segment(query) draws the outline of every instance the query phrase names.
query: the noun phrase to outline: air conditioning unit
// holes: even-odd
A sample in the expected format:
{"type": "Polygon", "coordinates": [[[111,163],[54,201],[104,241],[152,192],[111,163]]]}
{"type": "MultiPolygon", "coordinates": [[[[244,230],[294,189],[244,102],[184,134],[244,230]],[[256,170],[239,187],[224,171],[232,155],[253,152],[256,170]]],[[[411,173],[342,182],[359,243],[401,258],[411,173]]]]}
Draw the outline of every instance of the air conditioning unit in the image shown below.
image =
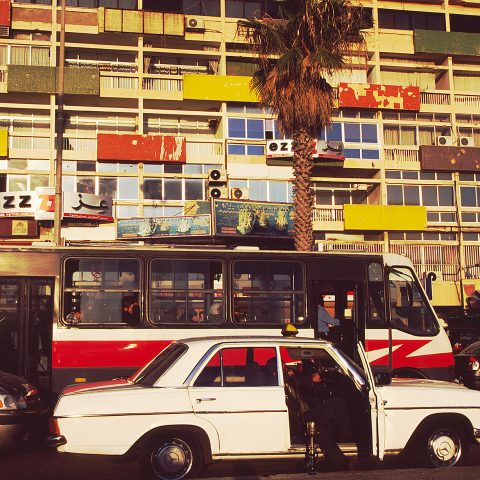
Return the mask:
{"type": "Polygon", "coordinates": [[[458,141],[458,145],[464,147],[471,147],[475,146],[474,137],[459,137],[458,141]]]}
{"type": "Polygon", "coordinates": [[[245,200],[249,198],[249,192],[247,188],[232,188],[231,191],[231,199],[240,200],[245,200]]]}
{"type": "Polygon", "coordinates": [[[6,26],[0,26],[0,37],[9,37],[10,35],[10,27],[6,26]]]}
{"type": "Polygon", "coordinates": [[[185,18],[185,29],[186,31],[199,32],[204,32],[205,30],[205,24],[203,19],[197,17],[187,16],[185,18]]]}
{"type": "Polygon", "coordinates": [[[219,169],[213,169],[209,170],[208,175],[208,182],[211,183],[224,183],[227,181],[227,177],[226,170],[221,168],[217,168],[219,169]]]}
{"type": "Polygon", "coordinates": [[[451,146],[453,145],[453,141],[451,136],[438,136],[436,140],[436,145],[441,146],[451,146]]]}
{"type": "Polygon", "coordinates": [[[226,187],[220,186],[210,186],[208,189],[208,194],[209,198],[228,198],[228,191],[226,187]]]}

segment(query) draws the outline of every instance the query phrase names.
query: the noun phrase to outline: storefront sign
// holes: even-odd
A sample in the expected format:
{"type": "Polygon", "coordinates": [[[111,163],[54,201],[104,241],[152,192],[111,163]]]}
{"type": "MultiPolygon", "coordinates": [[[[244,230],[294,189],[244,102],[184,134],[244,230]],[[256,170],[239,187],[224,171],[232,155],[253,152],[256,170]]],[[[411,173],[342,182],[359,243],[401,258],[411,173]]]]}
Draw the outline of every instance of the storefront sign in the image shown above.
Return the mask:
{"type": "Polygon", "coordinates": [[[215,235],[224,236],[236,236],[273,237],[277,238],[293,236],[294,231],[293,212],[293,205],[289,204],[241,201],[219,200],[215,199],[213,208],[214,214],[214,231],[215,235]]]}
{"type": "Polygon", "coordinates": [[[0,192],[0,217],[33,217],[35,209],[35,192],[0,192]]]}
{"type": "MultiPolygon", "coordinates": [[[[344,147],[343,142],[335,141],[314,140],[313,158],[319,158],[323,160],[344,161],[345,159],[343,152],[344,147]]],[[[284,139],[286,140],[271,140],[267,141],[267,151],[266,155],[267,159],[276,158],[293,158],[292,140],[284,139]]]]}
{"type": "Polygon", "coordinates": [[[112,208],[112,198],[110,197],[81,193],[63,192],[63,218],[73,218],[108,221],[113,221],[112,208]]]}
{"type": "Polygon", "coordinates": [[[197,236],[206,236],[211,235],[211,215],[194,215],[192,216],[160,217],[154,218],[141,218],[121,219],[117,220],[116,237],[118,239],[149,238],[197,236]]]}

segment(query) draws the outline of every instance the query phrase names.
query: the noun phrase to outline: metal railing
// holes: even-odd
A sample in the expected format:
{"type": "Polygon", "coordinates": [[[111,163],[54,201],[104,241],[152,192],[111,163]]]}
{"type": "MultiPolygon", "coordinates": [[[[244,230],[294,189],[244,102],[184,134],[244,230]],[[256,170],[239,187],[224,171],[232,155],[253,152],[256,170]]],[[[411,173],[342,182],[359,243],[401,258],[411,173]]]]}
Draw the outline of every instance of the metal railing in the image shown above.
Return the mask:
{"type": "Polygon", "coordinates": [[[138,69],[136,64],[132,62],[109,61],[95,60],[71,59],[66,59],[65,62],[67,67],[89,68],[90,67],[97,68],[101,71],[119,72],[130,73],[136,73],[138,69]]]}
{"type": "Polygon", "coordinates": [[[97,152],[97,138],[79,138],[63,137],[63,150],[66,151],[92,152],[97,152]]]}
{"type": "Polygon", "coordinates": [[[106,89],[119,89],[134,90],[138,90],[139,82],[138,77],[122,76],[104,75],[100,75],[100,87],[106,89]]]}
{"type": "Polygon", "coordinates": [[[393,161],[402,163],[409,162],[419,162],[419,151],[418,147],[412,147],[402,148],[398,146],[393,147],[386,146],[384,149],[385,161],[393,161]]]}
{"type": "Polygon", "coordinates": [[[143,78],[143,89],[148,91],[169,92],[179,92],[183,91],[183,78],[178,76],[174,77],[173,75],[166,75],[158,76],[148,75],[143,78]]]}
{"type": "Polygon", "coordinates": [[[221,157],[223,160],[224,154],[224,146],[223,141],[211,142],[206,142],[190,141],[187,137],[186,144],[186,152],[187,158],[194,157],[212,157],[212,159],[216,157],[221,157]]]}
{"type": "Polygon", "coordinates": [[[430,92],[420,92],[421,104],[436,105],[450,105],[450,93],[430,92]]]}
{"type": "Polygon", "coordinates": [[[317,222],[344,222],[344,213],[343,206],[333,207],[321,207],[315,206],[313,212],[313,220],[317,222]]]}
{"type": "Polygon", "coordinates": [[[9,135],[9,148],[13,149],[36,150],[46,150],[50,149],[50,137],[19,136],[9,135]]]}
{"type": "Polygon", "coordinates": [[[455,103],[457,106],[474,107],[480,107],[480,95],[454,94],[455,103]]]}

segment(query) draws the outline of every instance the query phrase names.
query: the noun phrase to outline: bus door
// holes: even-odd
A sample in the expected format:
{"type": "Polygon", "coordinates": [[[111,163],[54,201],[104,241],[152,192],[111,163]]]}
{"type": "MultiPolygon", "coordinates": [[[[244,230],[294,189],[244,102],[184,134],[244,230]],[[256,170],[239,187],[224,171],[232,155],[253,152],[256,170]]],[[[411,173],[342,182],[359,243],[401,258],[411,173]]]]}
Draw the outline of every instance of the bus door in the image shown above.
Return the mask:
{"type": "Polygon", "coordinates": [[[343,351],[352,358],[356,357],[355,345],[358,340],[363,340],[363,330],[362,326],[363,322],[360,312],[362,290],[360,282],[343,281],[313,280],[314,315],[316,315],[316,324],[318,336],[338,344],[343,351]]]}
{"type": "Polygon", "coordinates": [[[53,308],[53,298],[54,280],[49,278],[17,277],[0,277],[0,370],[25,377],[41,388],[49,388],[50,384],[53,308]]]}

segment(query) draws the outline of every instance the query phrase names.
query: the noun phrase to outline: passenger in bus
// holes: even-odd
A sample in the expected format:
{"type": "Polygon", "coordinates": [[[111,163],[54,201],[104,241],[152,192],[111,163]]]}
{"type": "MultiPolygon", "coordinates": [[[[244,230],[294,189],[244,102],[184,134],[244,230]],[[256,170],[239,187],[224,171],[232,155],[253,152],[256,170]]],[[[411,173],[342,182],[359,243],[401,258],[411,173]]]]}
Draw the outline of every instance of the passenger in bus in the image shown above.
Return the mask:
{"type": "Polygon", "coordinates": [[[82,314],[79,306],[74,306],[71,311],[65,318],[66,323],[69,325],[73,326],[77,325],[82,322],[82,314]]]}
{"type": "Polygon", "coordinates": [[[223,319],[223,306],[221,302],[214,302],[210,307],[208,317],[208,321],[212,323],[217,323],[222,321],[223,319]]]}
{"type": "Polygon", "coordinates": [[[140,307],[137,300],[136,296],[127,296],[122,298],[122,322],[130,326],[137,326],[140,322],[140,307]]]}

